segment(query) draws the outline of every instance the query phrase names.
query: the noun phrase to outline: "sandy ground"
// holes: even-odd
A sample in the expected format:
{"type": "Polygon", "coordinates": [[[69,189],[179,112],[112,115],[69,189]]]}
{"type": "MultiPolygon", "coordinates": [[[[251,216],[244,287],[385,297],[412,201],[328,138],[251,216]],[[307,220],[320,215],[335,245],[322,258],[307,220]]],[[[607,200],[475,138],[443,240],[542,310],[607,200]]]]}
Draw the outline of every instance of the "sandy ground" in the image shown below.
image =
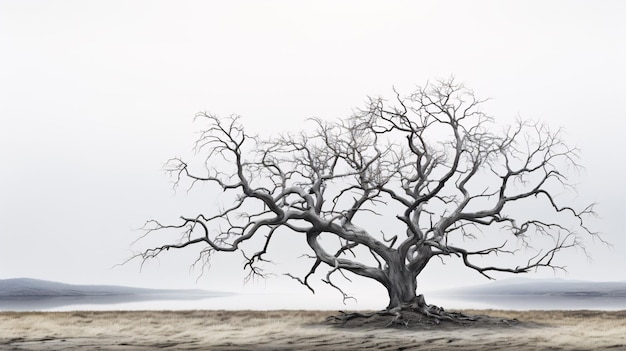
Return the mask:
{"type": "Polygon", "coordinates": [[[368,324],[352,327],[328,325],[324,319],[334,312],[323,311],[147,311],[143,312],[74,312],[0,313],[0,350],[153,350],[157,349],[220,350],[503,350],[626,350],[626,311],[613,312],[593,311],[465,311],[474,314],[487,314],[494,317],[520,320],[522,324],[480,327],[433,326],[414,329],[400,328],[376,328],[368,324]]]}

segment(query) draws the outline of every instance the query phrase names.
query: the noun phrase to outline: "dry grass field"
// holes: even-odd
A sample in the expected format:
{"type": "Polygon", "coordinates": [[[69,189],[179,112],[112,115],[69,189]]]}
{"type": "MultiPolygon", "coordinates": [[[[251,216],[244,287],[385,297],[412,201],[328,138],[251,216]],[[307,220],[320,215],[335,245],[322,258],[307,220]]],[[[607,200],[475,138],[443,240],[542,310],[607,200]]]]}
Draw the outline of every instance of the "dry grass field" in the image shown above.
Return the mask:
{"type": "Polygon", "coordinates": [[[330,325],[324,320],[334,312],[324,311],[190,311],[98,312],[38,312],[28,313],[0,312],[0,350],[270,350],[527,350],[626,350],[626,311],[611,312],[595,311],[531,311],[527,312],[482,310],[464,312],[518,320],[522,323],[510,325],[460,327],[451,325],[378,328],[368,324],[344,326],[330,325]]]}

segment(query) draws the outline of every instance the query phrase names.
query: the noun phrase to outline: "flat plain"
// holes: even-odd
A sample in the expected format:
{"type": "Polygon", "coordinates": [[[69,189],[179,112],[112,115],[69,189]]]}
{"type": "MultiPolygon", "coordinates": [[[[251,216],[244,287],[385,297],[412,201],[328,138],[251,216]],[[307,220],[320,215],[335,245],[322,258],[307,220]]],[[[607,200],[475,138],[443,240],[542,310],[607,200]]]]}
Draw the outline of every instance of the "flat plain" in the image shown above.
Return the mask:
{"type": "Polygon", "coordinates": [[[466,310],[465,313],[520,321],[512,324],[463,326],[445,323],[438,325],[418,324],[385,328],[365,320],[343,324],[330,324],[325,319],[336,311],[223,311],[199,310],[194,311],[107,311],[45,312],[0,312],[0,350],[268,350],[540,350],[626,350],[626,311],[528,311],[466,310]]]}

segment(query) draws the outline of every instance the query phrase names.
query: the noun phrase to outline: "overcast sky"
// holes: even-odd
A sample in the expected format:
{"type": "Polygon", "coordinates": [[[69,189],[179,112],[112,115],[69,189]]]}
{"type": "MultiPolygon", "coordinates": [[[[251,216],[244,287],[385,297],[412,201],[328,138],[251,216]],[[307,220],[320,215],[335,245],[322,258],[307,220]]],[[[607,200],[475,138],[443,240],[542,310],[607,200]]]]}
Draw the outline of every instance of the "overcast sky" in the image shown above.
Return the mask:
{"type": "MultiPolygon", "coordinates": [[[[626,280],[626,273],[616,267],[626,267],[626,244],[623,202],[626,196],[623,180],[626,169],[624,100],[626,77],[626,3],[619,1],[270,1],[0,1],[0,158],[2,165],[0,188],[0,278],[31,277],[74,283],[100,283],[145,286],[243,290],[298,285],[283,277],[243,286],[242,256],[216,257],[211,270],[196,282],[199,272],[188,269],[195,256],[186,252],[173,253],[139,270],[139,261],[114,268],[142,245],[130,245],[140,232],[135,231],[147,218],[175,218],[187,210],[200,207],[214,199],[174,192],[161,167],[169,157],[190,155],[198,127],[192,123],[194,113],[205,110],[224,115],[241,114],[248,130],[266,134],[282,130],[297,130],[306,117],[330,119],[349,116],[353,108],[360,107],[367,96],[390,95],[393,86],[405,93],[431,79],[453,76],[484,98],[492,98],[483,109],[503,123],[517,116],[544,121],[555,127],[565,127],[567,142],[582,148],[584,172],[574,176],[580,204],[598,202],[599,219],[591,223],[614,248],[588,241],[592,262],[579,251],[562,254],[560,262],[568,266],[569,273],[556,275],[567,279],[626,280]]],[[[431,268],[419,282],[424,286],[443,286],[442,274],[458,284],[481,282],[479,275],[448,266],[431,268]]],[[[553,277],[553,272],[542,272],[536,277],[553,277]]]]}

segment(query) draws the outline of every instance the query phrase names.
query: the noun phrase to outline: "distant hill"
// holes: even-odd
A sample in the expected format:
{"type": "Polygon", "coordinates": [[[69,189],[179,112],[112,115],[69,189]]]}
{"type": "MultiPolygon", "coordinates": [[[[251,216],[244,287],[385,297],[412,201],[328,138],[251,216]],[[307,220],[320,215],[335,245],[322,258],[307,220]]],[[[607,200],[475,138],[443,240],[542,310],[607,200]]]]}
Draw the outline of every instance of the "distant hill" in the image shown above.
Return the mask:
{"type": "Polygon", "coordinates": [[[0,279],[0,299],[12,298],[41,297],[82,297],[131,296],[143,296],[148,297],[156,295],[160,297],[165,297],[169,295],[180,297],[206,297],[220,295],[225,295],[225,293],[202,290],[151,289],[109,285],[75,285],[43,280],[24,278],[17,278],[13,279],[0,279]]]}
{"type": "Polygon", "coordinates": [[[447,290],[441,293],[447,295],[480,296],[552,296],[575,297],[626,297],[626,281],[618,282],[604,282],[572,281],[560,279],[544,279],[514,278],[477,286],[460,288],[451,290],[447,290]]]}

